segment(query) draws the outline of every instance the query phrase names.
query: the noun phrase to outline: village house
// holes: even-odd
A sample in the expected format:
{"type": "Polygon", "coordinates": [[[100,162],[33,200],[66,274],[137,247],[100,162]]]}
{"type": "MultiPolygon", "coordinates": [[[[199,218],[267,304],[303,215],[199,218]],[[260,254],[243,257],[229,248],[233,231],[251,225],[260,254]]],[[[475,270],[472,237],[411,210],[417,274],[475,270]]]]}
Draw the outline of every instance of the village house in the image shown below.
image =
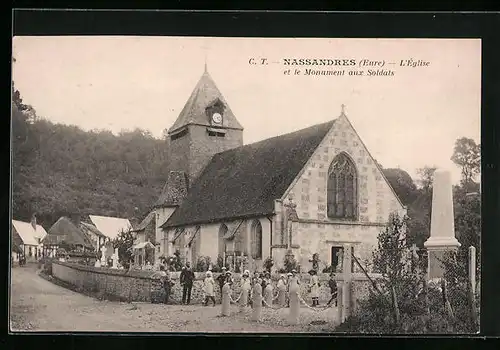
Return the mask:
{"type": "Polygon", "coordinates": [[[42,242],[47,233],[43,227],[37,224],[35,215],[33,215],[30,223],[17,220],[12,220],[11,230],[12,228],[12,254],[14,261],[18,261],[21,256],[25,257],[27,262],[32,261],[37,261],[42,255],[43,246],[42,242]]]}
{"type": "Polygon", "coordinates": [[[347,117],[342,105],[340,116],[332,120],[325,114],[325,122],[290,133],[243,146],[243,129],[206,69],[177,119],[169,130],[170,171],[165,185],[151,213],[156,219],[157,256],[172,256],[177,249],[185,261],[195,263],[199,257],[209,256],[214,264],[219,256],[229,265],[241,258],[249,269],[261,269],[266,258],[271,257],[277,267],[283,266],[285,255],[292,253],[301,266],[309,266],[313,254],[318,254],[323,266],[336,265],[344,248],[349,247],[361,260],[370,259],[380,231],[386,224],[391,212],[405,214],[406,210],[347,117]]]}
{"type": "Polygon", "coordinates": [[[95,252],[96,248],[99,243],[99,238],[103,243],[102,238],[103,234],[98,232],[97,228],[87,222],[83,221],[81,215],[73,215],[68,217],[64,216],[58,219],[50,228],[47,235],[43,241],[44,249],[44,255],[52,257],[56,256],[57,249],[62,248],[71,248],[76,251],[85,252],[95,252]],[[98,237],[97,245],[93,239],[93,237],[98,237]]]}

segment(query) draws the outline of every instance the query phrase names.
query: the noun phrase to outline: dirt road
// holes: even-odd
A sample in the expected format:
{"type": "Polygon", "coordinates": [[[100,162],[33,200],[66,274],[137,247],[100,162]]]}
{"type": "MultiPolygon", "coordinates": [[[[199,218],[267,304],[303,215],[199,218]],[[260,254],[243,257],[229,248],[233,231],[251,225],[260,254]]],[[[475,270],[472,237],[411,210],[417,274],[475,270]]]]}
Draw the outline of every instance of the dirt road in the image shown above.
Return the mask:
{"type": "Polygon", "coordinates": [[[220,317],[220,305],[204,307],[200,305],[163,305],[144,303],[123,303],[97,300],[58,286],[37,275],[35,266],[12,268],[11,307],[11,331],[58,331],[62,332],[95,331],[146,332],[254,332],[272,333],[323,332],[332,327],[335,310],[331,308],[324,311],[316,311],[305,308],[301,309],[300,325],[287,325],[288,309],[277,309],[263,308],[262,321],[257,323],[250,320],[251,310],[239,314],[237,306],[232,306],[230,317],[220,317]]]}

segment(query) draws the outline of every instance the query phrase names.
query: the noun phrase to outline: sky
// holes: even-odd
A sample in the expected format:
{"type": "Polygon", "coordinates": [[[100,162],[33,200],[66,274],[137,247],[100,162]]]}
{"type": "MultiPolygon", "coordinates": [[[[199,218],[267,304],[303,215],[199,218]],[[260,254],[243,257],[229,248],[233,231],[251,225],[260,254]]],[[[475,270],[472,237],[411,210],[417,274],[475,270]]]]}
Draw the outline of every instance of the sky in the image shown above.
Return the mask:
{"type": "Polygon", "coordinates": [[[385,39],[245,38],[171,37],[77,37],[60,37],[14,37],[13,42],[13,80],[25,103],[33,106],[38,115],[54,122],[80,126],[83,130],[106,129],[116,132],[137,127],[151,131],[158,139],[164,130],[173,124],[207,65],[208,70],[244,130],[244,143],[250,143],[338,118],[343,103],[347,116],[374,158],[385,168],[402,168],[417,180],[417,169],[428,165],[451,170],[453,182],[459,182],[460,170],[450,160],[456,138],[469,137],[480,143],[481,41],[477,39],[385,39]],[[358,65],[354,67],[314,66],[284,66],[284,58],[354,59],[358,65]],[[304,75],[305,68],[328,70],[344,70],[344,76],[304,75]],[[363,59],[385,62],[383,67],[358,67],[363,59]],[[428,66],[402,67],[399,62],[410,59],[416,62],[429,62],[428,66]],[[391,76],[366,76],[368,69],[393,71],[391,76]],[[364,76],[349,76],[348,71],[364,70],[364,76]],[[267,58],[268,65],[249,64],[251,57],[256,64],[267,58]],[[296,68],[302,70],[300,75],[293,74],[296,68]],[[289,68],[293,69],[289,76],[284,73],[289,68]]]}

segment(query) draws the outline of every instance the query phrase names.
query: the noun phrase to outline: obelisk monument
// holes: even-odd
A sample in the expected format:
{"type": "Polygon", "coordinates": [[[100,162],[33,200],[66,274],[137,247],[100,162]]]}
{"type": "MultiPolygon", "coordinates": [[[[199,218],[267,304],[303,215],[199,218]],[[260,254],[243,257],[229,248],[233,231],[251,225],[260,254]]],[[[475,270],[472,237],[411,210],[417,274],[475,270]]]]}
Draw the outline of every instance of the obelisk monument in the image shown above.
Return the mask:
{"type": "Polygon", "coordinates": [[[460,245],[455,236],[454,220],[453,199],[451,179],[451,172],[441,169],[437,169],[434,174],[432,201],[431,223],[430,236],[424,244],[428,251],[428,279],[442,278],[444,273],[442,262],[446,251],[457,250],[460,245]]]}

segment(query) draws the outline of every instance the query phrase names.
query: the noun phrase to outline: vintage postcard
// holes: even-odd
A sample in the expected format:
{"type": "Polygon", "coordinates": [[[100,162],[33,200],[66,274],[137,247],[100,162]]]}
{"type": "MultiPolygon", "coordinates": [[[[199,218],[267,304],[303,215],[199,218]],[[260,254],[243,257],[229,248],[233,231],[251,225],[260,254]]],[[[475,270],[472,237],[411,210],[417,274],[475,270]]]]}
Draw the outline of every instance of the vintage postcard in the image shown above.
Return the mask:
{"type": "Polygon", "coordinates": [[[12,116],[12,190],[10,327],[12,332],[126,332],[279,333],[475,334],[479,331],[481,262],[480,158],[481,39],[371,39],[100,36],[13,37],[12,116]]]}

